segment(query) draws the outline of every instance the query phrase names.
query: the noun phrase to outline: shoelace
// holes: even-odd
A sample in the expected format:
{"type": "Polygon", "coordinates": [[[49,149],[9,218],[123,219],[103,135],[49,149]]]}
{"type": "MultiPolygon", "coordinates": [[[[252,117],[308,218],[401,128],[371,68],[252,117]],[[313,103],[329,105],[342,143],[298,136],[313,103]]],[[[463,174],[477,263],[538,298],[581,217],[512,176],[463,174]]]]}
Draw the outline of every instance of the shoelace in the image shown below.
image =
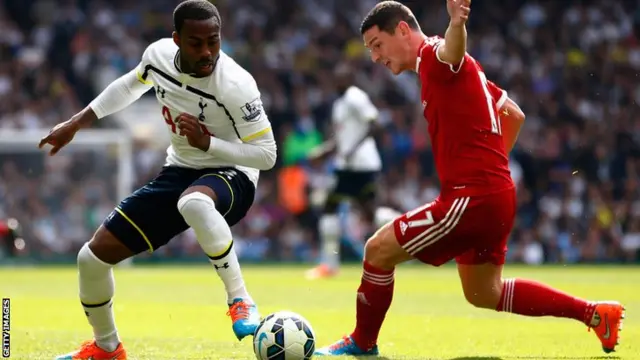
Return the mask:
{"type": "Polygon", "coordinates": [[[240,319],[247,319],[249,316],[249,307],[246,303],[242,302],[237,302],[232,305],[227,313],[227,316],[230,316],[234,322],[240,319]]]}

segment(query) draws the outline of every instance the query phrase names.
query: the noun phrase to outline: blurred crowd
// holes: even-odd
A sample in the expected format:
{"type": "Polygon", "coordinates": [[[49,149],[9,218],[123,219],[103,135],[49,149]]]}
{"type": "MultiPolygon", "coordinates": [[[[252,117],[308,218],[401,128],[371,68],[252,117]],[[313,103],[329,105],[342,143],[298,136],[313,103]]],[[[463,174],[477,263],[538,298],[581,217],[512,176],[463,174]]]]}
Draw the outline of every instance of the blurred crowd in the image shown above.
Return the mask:
{"type": "MultiPolygon", "coordinates": [[[[482,63],[488,77],[507,90],[528,116],[511,159],[512,175],[518,186],[519,214],[510,245],[509,260],[528,263],[638,261],[640,246],[640,114],[637,103],[640,99],[640,31],[640,7],[636,1],[567,1],[517,0],[500,3],[474,2],[469,27],[469,52],[482,63]]],[[[345,60],[358,68],[357,79],[381,111],[379,120],[386,130],[377,139],[384,163],[384,173],[379,182],[380,201],[405,211],[432,200],[438,193],[429,140],[418,99],[419,84],[414,73],[392,77],[385,68],[371,65],[359,34],[359,22],[376,1],[372,0],[216,0],[223,19],[223,49],[255,76],[279,142],[279,162],[276,169],[262,174],[255,204],[245,220],[234,229],[239,254],[244,259],[314,260],[317,248],[316,219],[331,181],[331,164],[310,164],[304,160],[309,151],[333,135],[329,123],[331,104],[337,95],[332,81],[334,65],[345,60]]],[[[137,64],[147,44],[172,32],[171,10],[180,1],[4,0],[0,9],[0,129],[46,129],[76,113],[102,89],[97,84],[108,74],[122,74],[137,64]]],[[[74,253],[118,202],[114,187],[115,153],[99,147],[95,151],[65,152],[56,157],[6,150],[0,153],[0,218],[18,218],[29,255],[43,257],[74,253]]],[[[443,1],[406,2],[414,11],[427,34],[443,34],[449,19],[443,1]]],[[[136,187],[148,181],[161,167],[165,155],[141,139],[135,145],[136,187]]],[[[192,235],[189,231],[157,254],[161,257],[202,256],[192,235]]],[[[349,219],[350,237],[363,236],[357,220],[349,219]]],[[[114,126],[107,120],[96,126],[114,126]]]]}

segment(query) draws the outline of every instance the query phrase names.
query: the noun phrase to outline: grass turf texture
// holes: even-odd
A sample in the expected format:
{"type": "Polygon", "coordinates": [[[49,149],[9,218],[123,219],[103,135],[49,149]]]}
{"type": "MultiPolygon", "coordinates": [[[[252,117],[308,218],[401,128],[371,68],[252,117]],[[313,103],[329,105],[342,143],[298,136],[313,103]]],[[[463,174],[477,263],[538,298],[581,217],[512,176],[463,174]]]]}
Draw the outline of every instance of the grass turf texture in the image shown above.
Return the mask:
{"type": "MultiPolygon", "coordinates": [[[[396,289],[394,301],[380,338],[381,359],[509,360],[514,359],[640,359],[640,267],[528,267],[508,266],[504,275],[538,279],[582,297],[601,300],[616,299],[626,304],[627,316],[619,350],[608,357],[603,352],[595,335],[578,322],[552,318],[529,318],[477,309],[465,304],[454,267],[434,268],[409,265],[396,270],[396,289]]],[[[230,321],[226,316],[225,298],[222,285],[211,267],[159,267],[117,268],[115,306],[117,325],[131,359],[169,360],[174,359],[253,359],[251,338],[238,342],[232,334],[230,321]]],[[[56,355],[70,351],[92,335],[77,298],[77,277],[75,268],[52,268],[0,268],[0,297],[11,297],[11,359],[50,359],[56,355]]],[[[318,346],[323,346],[350,332],[355,320],[355,294],[360,276],[360,267],[345,267],[338,278],[311,282],[303,278],[303,267],[253,266],[244,268],[245,279],[263,315],[280,310],[292,310],[305,316],[315,329],[318,346]]]]}

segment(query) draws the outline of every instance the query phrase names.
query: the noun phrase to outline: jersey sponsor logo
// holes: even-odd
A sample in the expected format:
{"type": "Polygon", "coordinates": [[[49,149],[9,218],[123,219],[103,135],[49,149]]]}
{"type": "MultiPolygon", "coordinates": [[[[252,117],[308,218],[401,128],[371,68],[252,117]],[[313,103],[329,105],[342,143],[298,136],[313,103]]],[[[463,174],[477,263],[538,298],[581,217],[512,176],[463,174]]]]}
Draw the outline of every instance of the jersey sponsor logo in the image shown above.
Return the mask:
{"type": "Polygon", "coordinates": [[[261,117],[263,109],[262,103],[260,98],[257,98],[243,105],[241,109],[244,115],[243,118],[245,121],[250,122],[257,121],[261,117]]]}

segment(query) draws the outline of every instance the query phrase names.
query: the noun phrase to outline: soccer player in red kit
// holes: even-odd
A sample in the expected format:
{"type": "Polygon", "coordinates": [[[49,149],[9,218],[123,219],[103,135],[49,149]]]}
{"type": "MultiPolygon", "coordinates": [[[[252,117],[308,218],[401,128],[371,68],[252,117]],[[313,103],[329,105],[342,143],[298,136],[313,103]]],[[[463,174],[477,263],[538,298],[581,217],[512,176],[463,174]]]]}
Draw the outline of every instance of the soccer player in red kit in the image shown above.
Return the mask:
{"type": "Polygon", "coordinates": [[[513,146],[524,117],[518,106],[506,96],[505,92],[487,80],[478,62],[466,52],[466,23],[470,10],[470,0],[447,0],[447,9],[451,19],[444,38],[428,37],[423,34],[413,14],[406,6],[394,1],[381,2],[374,7],[363,21],[361,31],[373,61],[388,67],[395,75],[407,70],[417,71],[421,81],[421,97],[432,143],[435,162],[441,185],[441,193],[436,200],[401,216],[383,227],[366,243],[363,274],[357,296],[357,318],[355,330],[348,336],[327,347],[318,350],[315,355],[378,355],[378,334],[392,301],[395,266],[413,258],[434,266],[439,266],[451,260],[456,260],[465,298],[476,307],[531,316],[554,316],[578,320],[595,331],[605,352],[613,351],[618,341],[618,334],[625,310],[618,302],[594,302],[580,299],[531,280],[502,278],[508,239],[516,213],[516,190],[509,171],[507,154],[513,146]]]}

